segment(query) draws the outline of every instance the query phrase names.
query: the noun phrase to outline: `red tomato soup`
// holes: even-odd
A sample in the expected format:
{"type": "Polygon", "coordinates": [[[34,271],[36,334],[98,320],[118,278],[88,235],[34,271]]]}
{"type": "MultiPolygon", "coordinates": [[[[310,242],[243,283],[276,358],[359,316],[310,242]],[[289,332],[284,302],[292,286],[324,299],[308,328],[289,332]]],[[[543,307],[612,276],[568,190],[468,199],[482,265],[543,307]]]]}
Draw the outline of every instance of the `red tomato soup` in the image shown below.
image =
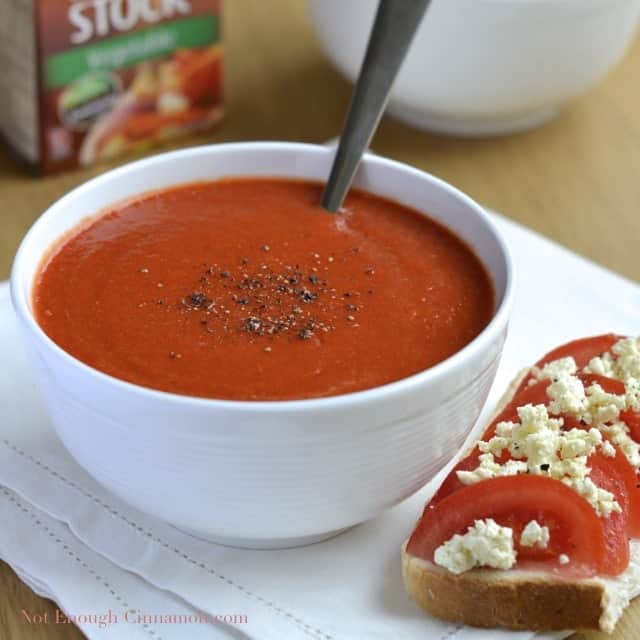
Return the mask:
{"type": "Polygon", "coordinates": [[[439,224],[398,203],[352,190],[341,213],[333,215],[319,208],[321,184],[301,181],[247,178],[188,184],[144,195],[114,207],[79,227],[53,248],[36,278],[33,307],[39,324],[55,343],[84,363],[113,376],[143,386],[186,395],[238,400],[287,400],[331,396],[372,388],[415,374],[449,357],[468,343],[487,325],[494,311],[494,292],[485,268],[467,245],[439,224]]]}

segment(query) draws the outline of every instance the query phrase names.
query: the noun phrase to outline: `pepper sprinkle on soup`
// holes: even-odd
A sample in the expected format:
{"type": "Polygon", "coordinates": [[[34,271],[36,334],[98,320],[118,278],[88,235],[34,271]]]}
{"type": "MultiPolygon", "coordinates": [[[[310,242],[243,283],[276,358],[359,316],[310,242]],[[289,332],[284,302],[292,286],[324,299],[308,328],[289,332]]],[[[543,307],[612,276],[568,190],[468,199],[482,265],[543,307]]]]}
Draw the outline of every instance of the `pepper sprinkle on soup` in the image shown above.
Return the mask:
{"type": "Polygon", "coordinates": [[[470,342],[488,323],[494,310],[494,292],[485,268],[467,245],[439,224],[403,205],[353,189],[340,213],[333,216],[319,207],[321,184],[300,181],[244,178],[190,184],[142,195],[87,221],[53,248],[36,279],[33,301],[37,320],[48,336],[67,352],[96,369],[129,382],[156,389],[188,395],[232,400],[287,400],[332,396],[376,387],[415,374],[449,357],[470,342]]]}

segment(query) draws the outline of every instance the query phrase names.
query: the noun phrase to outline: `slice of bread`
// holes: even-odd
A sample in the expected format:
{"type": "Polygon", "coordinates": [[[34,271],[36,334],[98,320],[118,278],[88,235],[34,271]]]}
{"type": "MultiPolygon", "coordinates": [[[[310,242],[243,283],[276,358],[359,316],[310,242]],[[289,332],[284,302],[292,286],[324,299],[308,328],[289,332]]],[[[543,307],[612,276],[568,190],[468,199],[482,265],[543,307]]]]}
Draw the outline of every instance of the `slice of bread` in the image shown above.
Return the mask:
{"type": "MultiPolygon", "coordinates": [[[[573,629],[598,629],[610,633],[630,600],[640,594],[640,540],[631,540],[631,558],[629,566],[621,575],[615,577],[574,580],[558,577],[548,573],[517,570],[474,569],[457,575],[430,562],[406,553],[406,541],[402,549],[402,574],[406,591],[420,607],[436,617],[473,626],[488,628],[500,627],[515,630],[550,631],[573,629]]],[[[500,401],[490,423],[510,401],[530,369],[526,369],[518,375],[500,401]]]]}

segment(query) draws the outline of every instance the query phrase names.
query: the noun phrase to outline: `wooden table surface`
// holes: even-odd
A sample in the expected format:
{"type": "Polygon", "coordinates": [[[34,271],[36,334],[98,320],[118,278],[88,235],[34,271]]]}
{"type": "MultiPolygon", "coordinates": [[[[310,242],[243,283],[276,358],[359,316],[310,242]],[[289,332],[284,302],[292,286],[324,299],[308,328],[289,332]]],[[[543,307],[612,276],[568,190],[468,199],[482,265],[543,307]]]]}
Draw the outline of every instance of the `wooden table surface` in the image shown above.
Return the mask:
{"type": "MultiPolygon", "coordinates": [[[[481,202],[628,277],[640,281],[640,83],[636,82],[640,61],[640,39],[636,41],[626,58],[599,87],[569,106],[556,120],[537,130],[504,138],[463,140],[420,133],[390,119],[384,120],[372,145],[377,152],[416,165],[455,184],[481,202]]],[[[247,0],[225,3],[225,36],[227,56],[227,118],[217,131],[198,138],[194,142],[263,139],[276,139],[321,142],[337,135],[350,94],[350,86],[331,68],[319,49],[308,22],[302,0],[247,0]]],[[[35,218],[53,201],[80,182],[105,170],[100,168],[43,179],[30,176],[4,149],[0,150],[0,279],[8,277],[11,260],[20,240],[35,218]]],[[[37,597],[17,579],[9,567],[0,563],[0,640],[72,640],[83,637],[77,630],[53,625],[28,625],[21,611],[54,613],[54,604],[37,597]]],[[[629,608],[611,639],[632,640],[639,636],[640,604],[629,608]]],[[[605,634],[589,633],[575,635],[574,640],[596,640],[605,634]]]]}

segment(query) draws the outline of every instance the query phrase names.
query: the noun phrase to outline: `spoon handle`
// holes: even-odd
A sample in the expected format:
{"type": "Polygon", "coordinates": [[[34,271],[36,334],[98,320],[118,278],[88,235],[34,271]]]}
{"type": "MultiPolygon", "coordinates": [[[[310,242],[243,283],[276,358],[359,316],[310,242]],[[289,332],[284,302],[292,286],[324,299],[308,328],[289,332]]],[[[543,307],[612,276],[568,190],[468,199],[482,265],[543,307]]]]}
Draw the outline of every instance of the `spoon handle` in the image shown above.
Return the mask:
{"type": "Polygon", "coordinates": [[[330,212],[337,212],[343,202],[363,153],[368,146],[384,111],[393,82],[424,14],[431,0],[380,0],[370,38],[329,177],[322,198],[322,206],[330,212]]]}

